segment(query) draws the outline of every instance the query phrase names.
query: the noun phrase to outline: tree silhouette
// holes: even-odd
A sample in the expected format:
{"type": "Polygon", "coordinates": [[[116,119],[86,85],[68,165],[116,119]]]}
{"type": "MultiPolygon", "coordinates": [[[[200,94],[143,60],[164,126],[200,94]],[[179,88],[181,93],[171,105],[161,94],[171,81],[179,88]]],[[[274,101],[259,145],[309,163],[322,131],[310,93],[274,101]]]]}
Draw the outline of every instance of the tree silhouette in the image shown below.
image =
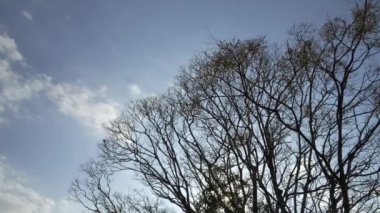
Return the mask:
{"type": "MultiPolygon", "coordinates": [[[[215,51],[207,51],[192,60],[190,64],[178,77],[175,86],[159,97],[148,98],[131,103],[124,113],[108,127],[108,136],[100,146],[103,161],[111,171],[134,171],[155,196],[170,202],[186,213],[205,212],[374,212],[380,211],[380,143],[379,138],[380,114],[380,68],[378,64],[380,43],[379,30],[379,8],[376,1],[366,1],[353,9],[351,19],[331,18],[319,29],[306,24],[292,28],[285,48],[277,48],[269,44],[262,38],[248,40],[220,41],[215,51]]],[[[82,185],[74,183],[77,189],[82,185]]],[[[76,196],[80,202],[83,197],[76,196]]]]}

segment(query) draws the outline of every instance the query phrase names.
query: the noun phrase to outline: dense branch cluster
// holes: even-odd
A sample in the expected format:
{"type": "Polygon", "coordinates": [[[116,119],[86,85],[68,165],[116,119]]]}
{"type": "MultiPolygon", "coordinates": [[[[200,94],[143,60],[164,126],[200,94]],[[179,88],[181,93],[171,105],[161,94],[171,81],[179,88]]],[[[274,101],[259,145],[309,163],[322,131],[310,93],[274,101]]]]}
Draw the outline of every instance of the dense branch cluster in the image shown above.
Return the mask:
{"type": "MultiPolygon", "coordinates": [[[[380,212],[380,68],[378,64],[380,43],[379,28],[380,11],[376,1],[368,1],[352,10],[352,20],[337,18],[329,19],[319,30],[305,24],[292,29],[286,48],[276,48],[270,45],[262,38],[243,41],[219,42],[217,50],[200,55],[179,75],[176,85],[164,95],[145,99],[132,103],[118,119],[113,122],[108,129],[109,135],[100,146],[103,163],[112,171],[134,171],[157,197],[171,202],[185,213],[206,212],[368,212],[380,212]]],[[[75,199],[82,202],[86,200],[103,206],[112,206],[108,178],[105,184],[83,186],[80,181],[74,182],[75,199]],[[86,196],[89,189],[106,193],[95,198],[86,196]]],[[[128,211],[121,198],[116,196],[118,205],[114,209],[92,210],[96,212],[140,212],[136,210],[128,211]]],[[[145,212],[159,212],[158,208],[145,212]]],[[[98,178],[89,173],[92,180],[98,178]]]]}

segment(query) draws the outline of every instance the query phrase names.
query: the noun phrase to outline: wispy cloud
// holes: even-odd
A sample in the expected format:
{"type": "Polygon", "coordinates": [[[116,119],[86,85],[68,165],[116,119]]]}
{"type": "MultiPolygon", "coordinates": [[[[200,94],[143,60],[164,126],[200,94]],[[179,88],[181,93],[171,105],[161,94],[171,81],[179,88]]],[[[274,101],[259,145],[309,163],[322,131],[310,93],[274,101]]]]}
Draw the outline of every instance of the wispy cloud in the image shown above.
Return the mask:
{"type": "Polygon", "coordinates": [[[134,96],[140,96],[142,92],[140,87],[138,86],[140,85],[135,84],[131,84],[126,87],[128,88],[130,93],[134,96]]]}
{"type": "Polygon", "coordinates": [[[48,76],[38,75],[34,76],[29,79],[24,78],[18,74],[13,70],[13,66],[15,63],[19,63],[23,64],[23,56],[19,52],[16,45],[14,40],[9,37],[5,35],[0,35],[0,103],[0,123],[6,122],[6,119],[1,115],[7,110],[17,111],[18,105],[21,101],[27,100],[38,94],[42,91],[49,85],[51,80],[48,76]]]}
{"type": "Polygon", "coordinates": [[[0,105],[4,106],[4,105],[12,108],[18,102],[23,100],[32,98],[36,94],[43,90],[49,85],[51,80],[49,77],[41,75],[42,76],[35,76],[31,79],[27,79],[23,78],[15,73],[12,69],[11,64],[7,61],[0,59],[0,82],[2,86],[0,93],[0,105]]]}
{"type": "Polygon", "coordinates": [[[116,118],[119,112],[120,108],[119,104],[105,97],[106,88],[104,87],[97,91],[92,90],[83,85],[68,83],[56,83],[50,76],[44,75],[34,75],[26,77],[18,73],[14,69],[14,64],[25,64],[23,57],[17,48],[15,41],[6,35],[0,35],[0,123],[7,121],[3,114],[8,110],[17,111],[19,104],[23,101],[30,100],[37,96],[45,96],[56,106],[60,112],[75,119],[82,124],[95,130],[101,130],[103,123],[116,118]]]}
{"type": "Polygon", "coordinates": [[[63,213],[78,212],[78,206],[64,199],[57,201],[43,195],[35,190],[29,186],[28,181],[28,177],[21,172],[16,170],[9,165],[5,157],[0,155],[0,208],[2,213],[33,213],[37,212],[42,213],[49,213],[58,212],[63,213]]]}
{"type": "Polygon", "coordinates": [[[19,172],[10,167],[6,162],[6,158],[1,156],[0,159],[0,205],[2,212],[7,213],[17,213],[21,212],[30,213],[35,212],[48,213],[52,212],[53,208],[55,204],[53,200],[43,196],[32,189],[26,186],[26,177],[19,172]]]}
{"type": "Polygon", "coordinates": [[[23,10],[21,12],[22,16],[26,18],[27,20],[32,21],[33,21],[33,17],[31,13],[29,11],[23,10]]]}

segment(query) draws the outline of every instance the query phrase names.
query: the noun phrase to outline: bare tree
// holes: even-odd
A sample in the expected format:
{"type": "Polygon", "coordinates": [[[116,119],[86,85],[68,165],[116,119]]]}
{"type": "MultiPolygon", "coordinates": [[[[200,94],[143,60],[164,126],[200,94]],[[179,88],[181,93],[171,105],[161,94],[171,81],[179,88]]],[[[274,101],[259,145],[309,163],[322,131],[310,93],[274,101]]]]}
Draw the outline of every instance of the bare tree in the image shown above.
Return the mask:
{"type": "Polygon", "coordinates": [[[169,213],[172,211],[168,208],[163,206],[163,203],[157,198],[153,199],[137,191],[130,195],[124,195],[111,191],[111,177],[113,172],[106,167],[103,163],[95,161],[91,161],[81,167],[82,169],[88,177],[84,180],[77,179],[73,182],[69,192],[71,196],[71,199],[80,203],[88,210],[95,213],[107,212],[108,213],[169,213]]]}
{"type": "MultiPolygon", "coordinates": [[[[243,41],[219,42],[217,50],[200,55],[179,75],[176,85],[160,97],[147,98],[130,104],[123,114],[108,127],[108,136],[100,146],[102,157],[107,169],[114,171],[134,171],[152,192],[156,196],[175,204],[185,213],[206,212],[375,212],[380,211],[380,68],[378,64],[380,43],[379,30],[379,8],[376,1],[366,1],[352,9],[352,19],[331,18],[319,29],[306,24],[291,29],[285,50],[269,44],[262,38],[243,41]]],[[[90,191],[86,194],[80,183],[74,181],[74,196],[89,210],[111,212],[128,202],[121,200],[112,203],[107,196],[92,196],[98,192],[90,191]],[[90,200],[95,208],[87,206],[83,198],[90,200]],[[101,205],[103,209],[99,210],[97,205],[101,205]]],[[[105,178],[105,191],[85,182],[85,186],[110,194],[109,179],[105,178]]],[[[87,172],[91,179],[101,183],[103,171],[94,176],[87,172]]]]}

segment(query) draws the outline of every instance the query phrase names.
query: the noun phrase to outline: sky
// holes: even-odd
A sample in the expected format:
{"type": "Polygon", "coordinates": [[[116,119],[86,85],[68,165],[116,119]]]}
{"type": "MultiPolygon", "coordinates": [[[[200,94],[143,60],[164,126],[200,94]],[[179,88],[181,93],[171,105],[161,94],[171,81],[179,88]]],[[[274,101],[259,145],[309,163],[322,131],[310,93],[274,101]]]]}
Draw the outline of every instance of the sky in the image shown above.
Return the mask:
{"type": "MultiPolygon", "coordinates": [[[[203,51],[215,48],[215,40],[247,39],[263,36],[270,42],[276,42],[283,45],[290,27],[305,22],[321,26],[328,16],[347,16],[354,2],[347,0],[323,0],[319,1],[305,0],[270,0],[266,1],[242,0],[194,0],[190,1],[170,0],[22,0],[0,0],[0,210],[4,213],[58,213],[81,212],[81,208],[67,199],[68,195],[67,191],[72,180],[80,174],[80,165],[97,156],[97,145],[104,137],[103,124],[117,117],[122,111],[125,105],[132,100],[162,93],[175,82],[175,77],[179,72],[180,68],[187,65],[193,57],[203,51]]],[[[128,179],[121,182],[126,188],[133,189],[128,179]]]]}

